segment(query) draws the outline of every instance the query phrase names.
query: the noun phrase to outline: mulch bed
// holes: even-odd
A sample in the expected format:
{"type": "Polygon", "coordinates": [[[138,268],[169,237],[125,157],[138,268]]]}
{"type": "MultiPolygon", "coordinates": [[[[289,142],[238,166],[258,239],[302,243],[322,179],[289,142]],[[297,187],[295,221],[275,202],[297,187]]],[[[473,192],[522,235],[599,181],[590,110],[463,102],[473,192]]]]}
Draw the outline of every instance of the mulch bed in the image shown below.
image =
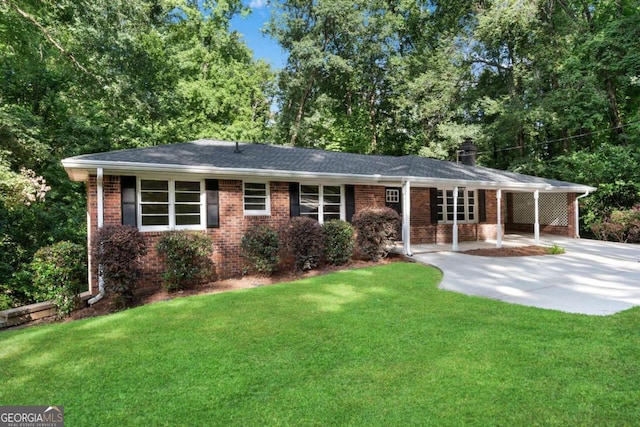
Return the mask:
{"type": "Polygon", "coordinates": [[[548,255],[547,249],[549,248],[537,246],[523,246],[519,247],[513,247],[491,248],[470,250],[462,252],[463,253],[469,255],[493,257],[509,257],[532,256],[548,255]]]}
{"type": "MultiPolygon", "coordinates": [[[[342,266],[324,266],[317,269],[304,272],[282,272],[269,276],[249,275],[207,283],[180,292],[168,292],[160,284],[154,288],[143,288],[136,291],[135,299],[129,308],[188,296],[217,293],[234,290],[251,288],[292,281],[305,278],[332,273],[338,271],[382,265],[395,262],[406,262],[404,255],[390,254],[377,262],[354,260],[342,266]]],[[[59,320],[54,316],[4,329],[5,330],[22,328],[38,324],[65,322],[110,314],[122,310],[116,297],[107,294],[102,300],[92,306],[73,311],[67,318],[59,320]]]]}

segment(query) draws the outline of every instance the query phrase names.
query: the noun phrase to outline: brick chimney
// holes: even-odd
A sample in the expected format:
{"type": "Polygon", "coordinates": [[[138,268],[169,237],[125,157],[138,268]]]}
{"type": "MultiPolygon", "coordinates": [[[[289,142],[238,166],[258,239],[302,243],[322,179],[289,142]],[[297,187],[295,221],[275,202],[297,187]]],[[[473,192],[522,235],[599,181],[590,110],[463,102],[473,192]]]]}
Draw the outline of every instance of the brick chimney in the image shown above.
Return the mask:
{"type": "Polygon", "coordinates": [[[476,161],[477,147],[474,142],[472,138],[466,137],[460,148],[460,155],[459,157],[462,164],[470,166],[475,166],[476,161]]]}

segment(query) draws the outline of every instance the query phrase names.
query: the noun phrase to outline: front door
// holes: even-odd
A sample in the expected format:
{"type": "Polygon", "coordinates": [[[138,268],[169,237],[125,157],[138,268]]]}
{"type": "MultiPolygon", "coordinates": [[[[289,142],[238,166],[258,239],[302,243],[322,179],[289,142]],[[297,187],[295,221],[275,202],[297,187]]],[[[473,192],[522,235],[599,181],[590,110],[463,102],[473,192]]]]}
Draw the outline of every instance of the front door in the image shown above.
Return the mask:
{"type": "Polygon", "coordinates": [[[397,235],[399,240],[403,239],[402,238],[402,189],[399,187],[385,187],[385,205],[390,208],[396,211],[399,215],[401,220],[398,226],[397,235]]]}

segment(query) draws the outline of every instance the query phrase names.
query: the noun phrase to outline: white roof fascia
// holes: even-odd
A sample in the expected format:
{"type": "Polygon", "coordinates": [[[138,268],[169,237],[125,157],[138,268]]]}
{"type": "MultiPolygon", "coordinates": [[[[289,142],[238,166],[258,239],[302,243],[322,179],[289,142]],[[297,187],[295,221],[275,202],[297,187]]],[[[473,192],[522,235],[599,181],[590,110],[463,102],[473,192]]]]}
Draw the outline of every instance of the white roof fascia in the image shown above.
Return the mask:
{"type": "Polygon", "coordinates": [[[419,185],[427,186],[442,185],[448,188],[452,188],[456,186],[461,187],[465,187],[471,189],[501,189],[506,191],[521,192],[528,192],[538,190],[542,192],[556,193],[591,192],[598,190],[593,187],[584,185],[570,186],[563,186],[559,187],[553,186],[548,183],[521,183],[493,181],[457,180],[436,178],[414,177],[407,177],[403,179],[411,181],[412,185],[419,185]]]}
{"type": "MultiPolygon", "coordinates": [[[[374,184],[383,177],[376,175],[367,175],[289,171],[262,169],[202,167],[197,167],[181,165],[164,164],[160,165],[154,164],[130,162],[97,162],[67,159],[62,162],[65,169],[72,179],[80,181],[86,180],[87,176],[101,168],[108,174],[116,175],[150,173],[161,173],[209,175],[223,176],[228,179],[244,179],[248,177],[265,178],[278,178],[284,181],[291,181],[291,179],[333,181],[342,183],[346,181],[361,184],[374,184]]],[[[401,177],[394,177],[394,181],[401,182],[401,177]]]]}

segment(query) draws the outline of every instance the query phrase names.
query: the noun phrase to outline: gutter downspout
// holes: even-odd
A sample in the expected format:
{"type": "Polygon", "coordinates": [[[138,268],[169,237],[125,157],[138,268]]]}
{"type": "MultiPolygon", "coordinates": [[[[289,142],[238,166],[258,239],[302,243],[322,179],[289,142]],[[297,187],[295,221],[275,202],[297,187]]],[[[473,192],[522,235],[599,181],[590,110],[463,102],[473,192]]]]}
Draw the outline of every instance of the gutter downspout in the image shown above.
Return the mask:
{"type": "MultiPolygon", "coordinates": [[[[104,193],[103,178],[104,172],[103,168],[98,168],[97,171],[97,225],[98,229],[102,228],[104,224],[104,193]]],[[[105,294],[104,283],[104,279],[101,272],[102,266],[99,265],[98,267],[99,277],[98,275],[99,293],[95,296],[88,300],[88,304],[92,305],[99,301],[103,298],[105,294]]]]}
{"type": "Polygon", "coordinates": [[[583,198],[589,195],[591,191],[586,191],[583,195],[577,196],[574,202],[575,206],[574,208],[575,214],[575,221],[574,225],[575,229],[574,237],[579,239],[580,237],[579,222],[579,199],[583,198]]]}

